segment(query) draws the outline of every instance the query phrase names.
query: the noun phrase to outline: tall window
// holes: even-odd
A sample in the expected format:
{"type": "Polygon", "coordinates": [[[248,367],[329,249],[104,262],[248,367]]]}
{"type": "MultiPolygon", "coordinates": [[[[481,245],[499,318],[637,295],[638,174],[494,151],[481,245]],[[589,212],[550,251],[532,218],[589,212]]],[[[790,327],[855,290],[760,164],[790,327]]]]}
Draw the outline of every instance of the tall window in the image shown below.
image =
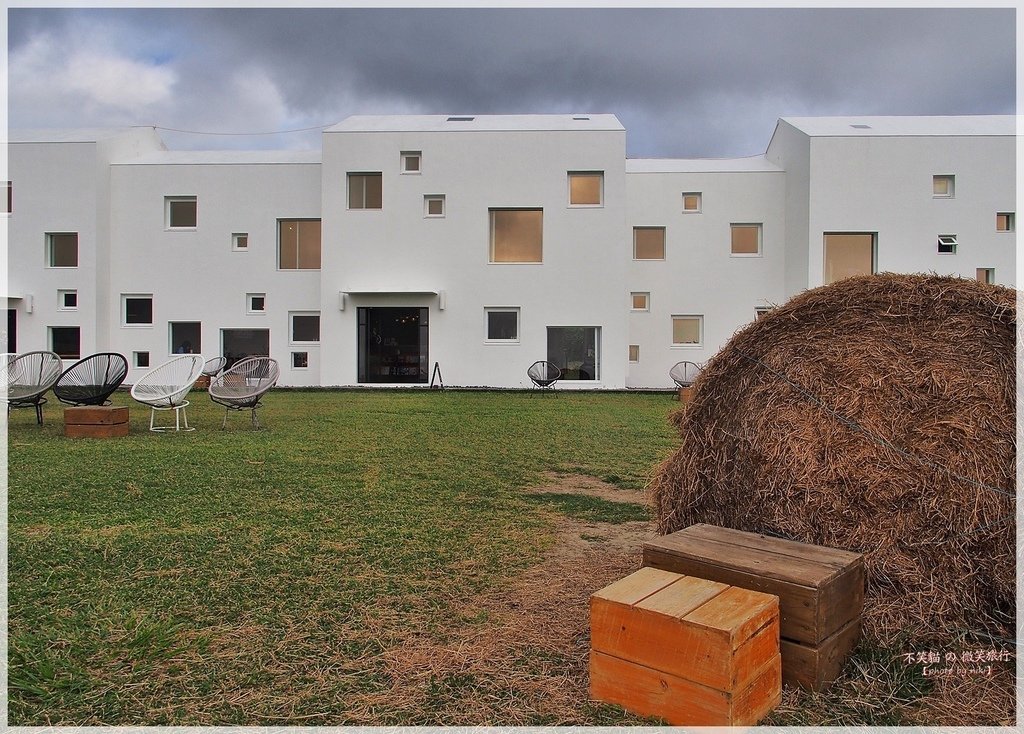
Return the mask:
{"type": "Polygon", "coordinates": [[[77,360],[81,358],[81,348],[80,327],[76,326],[64,327],[49,327],[50,345],[50,349],[57,354],[63,359],[68,360],[77,360]]]}
{"type": "Polygon", "coordinates": [[[702,343],[703,317],[698,315],[674,315],[672,318],[672,342],[673,346],[700,346],[702,343]]]}
{"type": "Polygon", "coordinates": [[[122,324],[128,326],[151,326],[153,322],[153,298],[151,294],[142,295],[128,294],[122,294],[122,324]]]}
{"type": "Polygon", "coordinates": [[[876,250],[876,235],[872,233],[825,233],[824,238],[824,285],[846,278],[861,275],[869,275],[875,272],[876,250]]]}
{"type": "Polygon", "coordinates": [[[543,209],[490,209],[490,263],[542,263],[543,225],[543,209]]]}
{"type": "Polygon", "coordinates": [[[599,206],[603,204],[603,172],[568,172],[569,190],[569,204],[575,206],[599,206]]]}
{"type": "Polygon", "coordinates": [[[194,195],[186,197],[165,197],[166,225],[168,229],[192,229],[197,227],[197,199],[194,195]]]}
{"type": "Polygon", "coordinates": [[[49,233],[46,235],[47,257],[48,267],[62,267],[71,268],[78,267],[78,250],[79,240],[78,233],[49,233]]]}
{"type": "Polygon", "coordinates": [[[349,209],[382,209],[382,173],[348,173],[349,197],[349,209]]]}
{"type": "Polygon", "coordinates": [[[665,227],[633,227],[633,259],[638,260],[665,260],[665,227]]]}
{"type": "Polygon", "coordinates": [[[315,270],[321,268],[321,219],[281,219],[278,223],[279,257],[279,269],[308,269],[315,270]]]}
{"type": "Polygon", "coordinates": [[[731,256],[757,256],[761,254],[762,235],[761,224],[731,224],[731,256]]]}
{"type": "Polygon", "coordinates": [[[563,379],[594,381],[600,378],[599,327],[580,327],[548,326],[547,331],[547,360],[559,367],[563,375],[563,379]]]}

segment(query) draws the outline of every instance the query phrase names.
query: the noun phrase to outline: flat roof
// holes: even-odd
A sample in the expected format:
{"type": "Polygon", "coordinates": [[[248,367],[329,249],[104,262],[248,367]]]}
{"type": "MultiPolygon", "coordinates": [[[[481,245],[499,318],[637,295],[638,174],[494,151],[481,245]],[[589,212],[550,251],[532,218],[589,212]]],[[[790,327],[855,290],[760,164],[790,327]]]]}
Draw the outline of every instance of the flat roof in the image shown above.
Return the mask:
{"type": "Polygon", "coordinates": [[[783,168],[771,162],[763,155],[735,158],[679,159],[648,158],[626,159],[625,173],[708,173],[731,172],[784,172],[783,168]]]}
{"type": "Polygon", "coordinates": [[[325,132],[438,132],[461,131],[571,131],[580,130],[625,131],[615,114],[576,114],[475,115],[469,114],[435,115],[386,115],[378,116],[354,115],[333,126],[326,128],[325,132]]]}
{"type": "Polygon", "coordinates": [[[112,160],[112,165],[270,165],[293,164],[320,164],[322,159],[321,150],[172,150],[170,151],[151,151],[136,155],[129,155],[112,160]]]}
{"type": "MultiPolygon", "coordinates": [[[[8,142],[13,144],[18,143],[87,143],[108,140],[140,128],[134,127],[115,127],[113,128],[64,128],[12,129],[8,131],[8,142]]],[[[154,128],[142,128],[151,130],[154,128]]]]}
{"type": "Polygon", "coordinates": [[[1016,134],[1016,117],[1012,115],[974,115],[970,116],[848,116],[826,117],[784,117],[780,119],[811,137],[907,136],[1011,136],[1016,134]]]}

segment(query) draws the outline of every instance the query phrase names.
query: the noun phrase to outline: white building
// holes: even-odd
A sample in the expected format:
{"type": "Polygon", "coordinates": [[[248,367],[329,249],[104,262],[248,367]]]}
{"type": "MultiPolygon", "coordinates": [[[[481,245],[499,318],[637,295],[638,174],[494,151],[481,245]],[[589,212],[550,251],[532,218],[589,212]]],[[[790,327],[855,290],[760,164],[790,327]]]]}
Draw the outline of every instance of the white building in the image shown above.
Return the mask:
{"type": "Polygon", "coordinates": [[[714,160],[626,159],[624,129],[613,115],[525,115],[521,116],[356,116],[323,131],[322,151],[169,152],[153,129],[12,132],[8,149],[8,352],[53,349],[69,360],[98,351],[118,351],[130,358],[129,383],[182,348],[213,355],[269,354],[281,363],[283,385],[429,384],[436,364],[447,386],[528,387],[527,367],[545,358],[565,369],[562,388],[669,388],[668,369],[678,361],[704,362],[757,313],[807,288],[862,271],[937,272],[1015,286],[1015,133],[1013,117],[788,118],[780,120],[764,156],[714,160]]]}

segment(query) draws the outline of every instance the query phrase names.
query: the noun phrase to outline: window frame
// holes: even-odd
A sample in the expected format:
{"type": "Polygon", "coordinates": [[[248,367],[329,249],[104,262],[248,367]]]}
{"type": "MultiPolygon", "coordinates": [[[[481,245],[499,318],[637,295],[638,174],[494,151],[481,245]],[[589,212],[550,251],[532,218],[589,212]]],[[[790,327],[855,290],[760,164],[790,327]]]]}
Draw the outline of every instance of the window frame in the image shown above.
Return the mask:
{"type": "Polygon", "coordinates": [[[996,213],[996,233],[1013,233],[1015,230],[1015,212],[1004,211],[996,213]],[[1006,218],[1007,228],[1000,228],[1000,218],[1006,218]]]}
{"type": "Polygon", "coordinates": [[[233,252],[249,252],[249,234],[246,232],[234,232],[231,236],[231,248],[233,252]],[[246,244],[244,246],[239,244],[239,242],[244,239],[246,244]]]}
{"type": "Polygon", "coordinates": [[[202,321],[167,321],[168,327],[167,333],[168,339],[168,354],[172,356],[179,354],[202,354],[202,321]],[[174,334],[176,325],[196,325],[198,336],[197,340],[194,344],[189,339],[192,352],[187,352],[179,353],[175,351],[175,343],[174,334]]]}
{"type": "Polygon", "coordinates": [[[704,314],[693,314],[677,313],[671,315],[670,319],[671,329],[671,349],[700,349],[704,347],[705,335],[704,314]],[[698,324],[698,342],[675,342],[675,323],[677,319],[696,319],[698,324]]]}
{"type": "Polygon", "coordinates": [[[6,195],[2,199],[5,210],[0,211],[0,215],[9,215],[13,213],[13,181],[4,181],[4,187],[6,190],[6,195]]]}
{"type": "Polygon", "coordinates": [[[976,281],[987,284],[995,284],[995,267],[989,267],[987,268],[976,268],[976,281]],[[979,277],[983,272],[985,275],[985,280],[979,277]]]}
{"type": "Polygon", "coordinates": [[[320,311],[290,311],[288,314],[288,332],[290,346],[299,346],[320,345],[322,337],[322,324],[320,311]],[[317,321],[317,340],[301,340],[295,338],[295,321],[296,317],[316,317],[317,321]]]}
{"type": "Polygon", "coordinates": [[[309,350],[290,350],[290,357],[289,364],[291,370],[309,370],[309,350]],[[305,365],[296,365],[296,358],[300,355],[304,355],[305,365]]]}
{"type": "Polygon", "coordinates": [[[642,262],[662,262],[667,260],[667,228],[664,226],[651,226],[643,225],[641,226],[633,226],[632,231],[632,256],[633,261],[642,262]],[[641,258],[637,257],[637,235],[639,231],[660,231],[662,235],[661,240],[662,257],[658,258],[641,258]]]}
{"type": "Polygon", "coordinates": [[[633,364],[639,363],[640,359],[640,344],[629,344],[627,350],[627,362],[633,364]]]}
{"type": "Polygon", "coordinates": [[[959,243],[957,234],[941,234],[937,236],[937,254],[942,255],[953,255],[957,254],[959,243]],[[944,251],[942,248],[948,248],[944,251]]]}
{"type": "Polygon", "coordinates": [[[147,369],[152,366],[151,353],[147,350],[132,351],[132,367],[139,369],[147,369]],[[146,364],[140,364],[141,355],[145,355],[146,364]]]}
{"type": "Polygon", "coordinates": [[[446,217],[446,196],[443,194],[428,194],[424,196],[424,218],[431,219],[438,219],[446,217]],[[441,212],[438,214],[434,214],[430,212],[429,207],[431,202],[440,202],[441,208],[441,212]]]}
{"type": "Polygon", "coordinates": [[[195,195],[174,195],[174,196],[164,196],[164,223],[165,231],[195,231],[198,227],[198,197],[195,195]],[[172,224],[172,210],[175,204],[190,203],[194,205],[195,209],[195,224],[182,226],[176,226],[172,224]]]}
{"type": "Polygon", "coordinates": [[[155,323],[155,311],[153,293],[120,293],[120,306],[121,328],[153,328],[155,323]],[[128,322],[128,300],[149,300],[150,320],[147,322],[128,322]]]}
{"type": "Polygon", "coordinates": [[[484,306],[484,343],[490,345],[515,345],[520,344],[521,338],[521,306],[484,306]],[[490,338],[490,313],[514,313],[515,317],[515,337],[508,339],[490,338]]]}
{"type": "Polygon", "coordinates": [[[541,265],[544,261],[544,209],[540,207],[490,207],[488,211],[489,221],[489,241],[488,264],[503,265],[541,265]],[[495,238],[496,232],[495,217],[500,214],[510,212],[532,212],[540,215],[540,240],[538,244],[539,252],[539,258],[535,260],[495,260],[495,238]]]}
{"type": "Polygon", "coordinates": [[[62,311],[75,311],[79,310],[78,293],[78,289],[58,289],[58,303],[57,310],[62,311]],[[75,298],[75,306],[68,306],[66,303],[66,297],[72,294],[75,298]]]}
{"type": "Polygon", "coordinates": [[[346,173],[347,189],[347,211],[382,211],[383,207],[383,176],[382,172],[369,171],[354,171],[346,173]],[[372,207],[366,205],[367,199],[367,192],[366,179],[374,178],[380,181],[380,206],[372,207]],[[362,190],[361,194],[362,206],[352,206],[353,200],[353,181],[357,178],[362,179],[362,190]]]}
{"type": "Polygon", "coordinates": [[[596,384],[601,382],[603,369],[603,356],[602,341],[603,331],[601,326],[571,325],[550,325],[545,326],[545,335],[544,352],[547,359],[557,365],[556,361],[552,359],[550,342],[552,329],[574,329],[589,330],[593,332],[594,355],[594,378],[585,380],[568,378],[564,376],[564,369],[562,381],[577,384],[596,384]]]}
{"type": "Polygon", "coordinates": [[[400,173],[403,175],[420,175],[422,172],[422,151],[413,151],[409,150],[400,152],[400,173]],[[408,166],[408,162],[414,159],[416,160],[416,168],[411,170],[408,166]]]}
{"type": "Polygon", "coordinates": [[[45,247],[46,267],[53,269],[77,269],[80,264],[80,238],[78,232],[45,232],[45,247]],[[74,237],[74,265],[58,265],[54,264],[54,249],[56,242],[54,238],[60,237],[74,237]]]}
{"type": "Polygon", "coordinates": [[[732,222],[730,225],[730,257],[741,258],[757,258],[763,256],[763,222],[732,222]],[[749,253],[742,252],[738,253],[735,250],[735,234],[738,229],[746,229],[749,228],[755,228],[757,239],[757,252],[749,253]]]}
{"type": "Polygon", "coordinates": [[[62,360],[69,361],[76,361],[82,359],[81,326],[75,325],[60,325],[58,326],[47,326],[47,339],[49,350],[57,354],[62,360]],[[54,342],[54,332],[57,330],[73,330],[77,332],[78,338],[78,347],[77,354],[65,356],[58,351],[54,342]]]}
{"type": "Polygon", "coordinates": [[[650,292],[630,292],[630,308],[631,312],[650,312],[651,308],[650,307],[651,296],[650,292]],[[636,297],[641,296],[644,298],[644,307],[636,307],[636,297]]]}
{"type": "Polygon", "coordinates": [[[682,209],[682,213],[687,214],[698,214],[702,213],[702,192],[695,192],[692,191],[688,192],[682,192],[681,197],[682,209]],[[695,209],[686,209],[686,201],[687,197],[696,197],[696,201],[697,205],[695,209]]]}
{"type": "Polygon", "coordinates": [[[572,170],[567,172],[567,194],[568,208],[581,208],[586,209],[603,208],[605,205],[605,178],[603,170],[572,170]],[[589,202],[585,203],[579,203],[573,202],[573,177],[598,177],[598,202],[594,203],[589,202]]]}
{"type": "Polygon", "coordinates": [[[933,174],[933,187],[932,198],[937,199],[951,199],[955,198],[955,175],[951,174],[933,174]],[[939,181],[943,181],[947,183],[947,189],[946,193],[935,193],[935,186],[939,181]]]}
{"type": "Polygon", "coordinates": [[[266,292],[250,292],[246,294],[246,314],[264,315],[267,313],[266,306],[266,292]],[[253,300],[256,298],[263,298],[263,309],[255,309],[253,306],[253,300]]]}
{"type": "Polygon", "coordinates": [[[315,272],[322,270],[323,243],[322,218],[311,217],[307,218],[285,217],[277,219],[277,270],[283,272],[315,272]],[[319,265],[315,267],[299,267],[301,250],[300,243],[299,225],[304,222],[320,222],[319,247],[319,265]],[[282,226],[287,223],[296,223],[296,239],[295,243],[296,259],[296,268],[282,267],[282,226]]]}

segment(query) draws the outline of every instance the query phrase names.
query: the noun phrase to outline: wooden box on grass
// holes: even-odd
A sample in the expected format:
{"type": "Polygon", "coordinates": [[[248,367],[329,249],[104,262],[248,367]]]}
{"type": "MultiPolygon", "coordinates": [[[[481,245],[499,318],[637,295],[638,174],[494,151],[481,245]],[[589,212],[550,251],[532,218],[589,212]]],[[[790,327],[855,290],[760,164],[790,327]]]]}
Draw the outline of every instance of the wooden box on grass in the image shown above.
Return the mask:
{"type": "Polygon", "coordinates": [[[64,434],[68,437],[107,438],[128,436],[129,430],[129,419],[128,408],[124,406],[77,406],[66,408],[64,412],[64,434]]]}
{"type": "Polygon", "coordinates": [[[636,714],[660,718],[676,726],[753,725],[777,705],[781,695],[778,598],[724,584],[650,568],[643,568],[595,593],[591,598],[590,696],[596,700],[617,704],[636,714]]]}
{"type": "Polygon", "coordinates": [[[815,690],[823,689],[840,674],[846,656],[856,645],[859,635],[865,580],[863,558],[860,554],[704,524],[696,524],[678,532],[644,543],[644,566],[688,574],[774,595],[779,597],[783,681],[815,690]]]}

